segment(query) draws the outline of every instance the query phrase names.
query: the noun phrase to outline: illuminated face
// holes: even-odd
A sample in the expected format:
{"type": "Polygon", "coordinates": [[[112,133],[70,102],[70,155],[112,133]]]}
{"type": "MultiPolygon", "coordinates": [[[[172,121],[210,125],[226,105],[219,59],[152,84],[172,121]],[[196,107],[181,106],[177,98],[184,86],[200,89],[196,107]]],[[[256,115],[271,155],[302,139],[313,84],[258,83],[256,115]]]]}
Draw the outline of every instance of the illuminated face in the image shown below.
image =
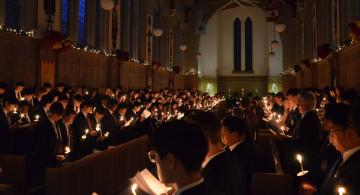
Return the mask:
{"type": "Polygon", "coordinates": [[[329,135],[329,141],[336,149],[338,151],[342,153],[342,152],[346,151],[346,148],[344,144],[346,143],[346,133],[339,129],[331,129],[329,135]]]}
{"type": "Polygon", "coordinates": [[[224,127],[222,127],[221,131],[221,135],[223,144],[227,145],[225,146],[230,146],[231,144],[230,140],[231,138],[231,133],[224,127]]]}
{"type": "Polygon", "coordinates": [[[171,161],[165,156],[162,160],[160,157],[155,151],[150,151],[148,154],[151,162],[156,163],[157,171],[158,176],[160,181],[161,182],[167,185],[168,185],[175,182],[173,178],[171,161]]]}

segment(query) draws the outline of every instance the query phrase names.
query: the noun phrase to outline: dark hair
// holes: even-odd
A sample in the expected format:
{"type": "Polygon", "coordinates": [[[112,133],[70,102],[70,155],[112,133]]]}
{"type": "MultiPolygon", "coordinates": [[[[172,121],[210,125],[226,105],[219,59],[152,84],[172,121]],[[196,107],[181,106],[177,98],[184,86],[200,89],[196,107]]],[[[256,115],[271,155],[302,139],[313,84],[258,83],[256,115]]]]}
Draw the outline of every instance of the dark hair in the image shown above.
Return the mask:
{"type": "Polygon", "coordinates": [[[72,109],[66,109],[64,113],[64,116],[69,116],[73,114],[74,115],[76,115],[76,112],[72,109]]]}
{"type": "Polygon", "coordinates": [[[40,103],[43,107],[50,103],[50,105],[53,101],[53,96],[48,94],[46,95],[44,95],[41,99],[40,103]]]}
{"type": "Polygon", "coordinates": [[[221,126],[220,120],[216,117],[216,115],[210,112],[201,111],[199,112],[188,116],[184,119],[196,124],[200,126],[206,136],[210,141],[213,144],[219,143],[221,142],[221,138],[220,134],[221,126]]]}
{"type": "Polygon", "coordinates": [[[120,103],[119,105],[118,103],[117,109],[126,109],[128,107],[126,103],[120,103]]]}
{"type": "Polygon", "coordinates": [[[52,88],[52,85],[48,82],[44,82],[46,83],[43,83],[42,87],[46,89],[47,88],[52,88]]]}
{"type": "Polygon", "coordinates": [[[23,90],[22,93],[24,96],[29,95],[30,95],[34,94],[34,90],[31,88],[27,88],[23,90]]]}
{"type": "Polygon", "coordinates": [[[240,136],[245,135],[247,127],[245,120],[235,116],[229,116],[225,118],[224,118],[222,122],[222,124],[225,128],[229,130],[229,132],[234,133],[234,132],[239,134],[240,136]]]}
{"type": "Polygon", "coordinates": [[[287,96],[291,95],[292,96],[296,96],[300,93],[299,89],[295,88],[291,88],[287,90],[286,95],[287,96]]]}
{"type": "Polygon", "coordinates": [[[101,114],[101,115],[105,115],[106,113],[106,109],[102,106],[97,106],[95,110],[95,112],[101,114]]]}
{"type": "Polygon", "coordinates": [[[0,87],[1,89],[5,89],[6,91],[7,87],[7,84],[3,82],[0,82],[0,87]]]}
{"type": "Polygon", "coordinates": [[[18,104],[18,100],[14,97],[12,96],[8,96],[6,97],[4,102],[9,104],[16,105],[18,104]]]}
{"type": "Polygon", "coordinates": [[[28,101],[24,100],[25,101],[20,101],[18,104],[18,106],[19,108],[28,107],[30,108],[30,103],[28,101]]]}
{"type": "Polygon", "coordinates": [[[109,99],[108,101],[108,105],[107,105],[110,109],[112,106],[116,106],[118,103],[116,99],[109,99]]]}
{"type": "Polygon", "coordinates": [[[62,105],[60,104],[62,103],[54,102],[50,107],[50,108],[49,112],[55,114],[62,115],[64,111],[64,109],[62,105]]]}
{"type": "Polygon", "coordinates": [[[14,85],[17,87],[19,86],[24,87],[24,82],[20,82],[22,81],[18,82],[14,85]]]}
{"type": "Polygon", "coordinates": [[[90,99],[86,98],[88,99],[86,99],[81,103],[80,107],[81,109],[85,107],[85,106],[88,107],[94,107],[94,102],[90,99]]]}
{"type": "Polygon", "coordinates": [[[325,112],[324,117],[328,120],[332,121],[332,123],[345,127],[347,123],[348,118],[347,117],[350,111],[350,106],[347,105],[342,103],[336,103],[332,104],[326,104],[324,108],[325,112]]]}
{"type": "Polygon", "coordinates": [[[82,96],[78,94],[79,95],[75,95],[73,98],[73,100],[80,101],[81,103],[82,99],[82,96]]]}
{"type": "Polygon", "coordinates": [[[58,101],[68,101],[69,99],[67,95],[63,93],[61,93],[58,97],[58,101]]]}
{"type": "Polygon", "coordinates": [[[282,100],[286,99],[285,98],[284,94],[281,92],[277,92],[279,93],[276,93],[275,97],[277,97],[281,99],[282,100]]]}
{"type": "Polygon", "coordinates": [[[202,162],[203,162],[208,151],[208,143],[203,133],[200,129],[200,127],[196,125],[183,120],[176,120],[174,121],[170,121],[163,124],[155,131],[151,139],[151,147],[159,154],[160,158],[163,158],[169,153],[173,154],[177,160],[181,162],[185,170],[189,172],[200,171],[202,162]]]}
{"type": "Polygon", "coordinates": [[[60,82],[56,84],[56,87],[65,87],[65,84],[62,82],[60,82]]]}

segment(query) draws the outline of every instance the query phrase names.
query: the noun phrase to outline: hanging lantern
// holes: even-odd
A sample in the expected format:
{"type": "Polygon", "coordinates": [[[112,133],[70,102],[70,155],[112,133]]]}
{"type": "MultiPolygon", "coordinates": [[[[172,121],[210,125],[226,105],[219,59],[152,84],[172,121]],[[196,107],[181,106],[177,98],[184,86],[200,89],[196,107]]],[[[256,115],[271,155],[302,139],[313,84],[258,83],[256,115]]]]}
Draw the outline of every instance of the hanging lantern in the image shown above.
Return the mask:
{"type": "Polygon", "coordinates": [[[157,28],[153,30],[153,35],[156,37],[161,37],[163,33],[163,30],[159,28],[157,28]]]}
{"type": "Polygon", "coordinates": [[[270,53],[269,51],[269,57],[273,58],[274,56],[275,58],[275,52],[271,51],[270,53]]]}
{"type": "Polygon", "coordinates": [[[271,43],[271,46],[273,49],[278,48],[279,44],[279,42],[275,40],[274,39],[271,43]]]}
{"type": "Polygon", "coordinates": [[[114,0],[101,0],[100,3],[101,7],[105,10],[109,10],[108,11],[114,8],[114,0]]]}
{"type": "Polygon", "coordinates": [[[187,50],[187,45],[183,45],[185,44],[179,46],[180,51],[182,51],[183,52],[187,50]]]}
{"type": "Polygon", "coordinates": [[[285,31],[286,27],[286,25],[284,24],[278,23],[280,24],[275,24],[275,30],[280,33],[284,31],[285,31]]]}

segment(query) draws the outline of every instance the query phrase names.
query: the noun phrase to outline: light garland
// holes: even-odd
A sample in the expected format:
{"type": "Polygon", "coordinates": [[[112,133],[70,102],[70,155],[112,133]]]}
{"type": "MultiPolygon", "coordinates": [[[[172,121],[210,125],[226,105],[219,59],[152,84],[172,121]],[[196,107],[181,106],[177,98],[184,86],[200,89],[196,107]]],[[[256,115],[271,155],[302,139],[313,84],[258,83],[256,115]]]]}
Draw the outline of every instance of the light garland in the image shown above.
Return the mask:
{"type": "Polygon", "coordinates": [[[26,31],[22,29],[18,29],[10,28],[2,26],[0,26],[0,31],[2,31],[14,33],[18,35],[22,35],[28,37],[33,37],[33,30],[29,31],[26,31]]]}

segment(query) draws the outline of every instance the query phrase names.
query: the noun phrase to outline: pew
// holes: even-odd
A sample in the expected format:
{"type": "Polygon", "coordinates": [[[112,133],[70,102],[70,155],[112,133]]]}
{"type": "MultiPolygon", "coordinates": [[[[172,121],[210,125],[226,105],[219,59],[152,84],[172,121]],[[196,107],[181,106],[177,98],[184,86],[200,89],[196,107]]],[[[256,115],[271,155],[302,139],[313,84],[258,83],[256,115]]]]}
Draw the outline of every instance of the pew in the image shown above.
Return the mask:
{"type": "Polygon", "coordinates": [[[0,168],[2,169],[2,173],[0,175],[0,183],[4,184],[0,189],[8,192],[12,190],[14,194],[31,194],[42,190],[43,186],[41,185],[44,171],[41,167],[38,160],[39,158],[38,153],[33,153],[26,155],[0,155],[0,168]]]}
{"type": "Polygon", "coordinates": [[[0,195],[12,195],[14,194],[13,187],[10,185],[4,184],[0,184],[0,195]]]}
{"type": "Polygon", "coordinates": [[[147,155],[148,147],[148,136],[141,137],[99,153],[93,154],[70,164],[59,168],[47,168],[45,190],[46,188],[46,194],[50,195],[73,194],[90,194],[93,192],[100,194],[116,194],[127,187],[128,179],[134,175],[138,171],[148,167],[149,163],[147,155]]]}

